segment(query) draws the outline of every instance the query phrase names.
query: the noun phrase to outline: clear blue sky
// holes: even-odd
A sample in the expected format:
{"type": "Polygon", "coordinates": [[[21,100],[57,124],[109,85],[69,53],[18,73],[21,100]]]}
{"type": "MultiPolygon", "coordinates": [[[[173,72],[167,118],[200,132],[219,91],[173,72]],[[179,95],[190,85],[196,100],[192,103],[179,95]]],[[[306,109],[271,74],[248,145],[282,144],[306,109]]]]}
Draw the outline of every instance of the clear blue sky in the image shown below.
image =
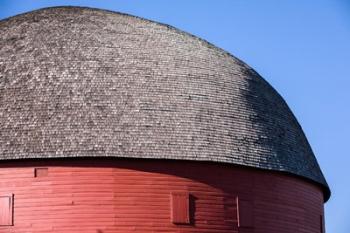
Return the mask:
{"type": "Polygon", "coordinates": [[[250,65],[274,86],[286,100],[301,124],[309,140],[332,190],[332,197],[326,205],[326,223],[328,233],[346,233],[350,231],[350,148],[350,86],[350,0],[319,0],[315,1],[295,0],[284,1],[278,0],[223,0],[219,1],[179,0],[174,1],[156,0],[93,1],[33,0],[0,0],[0,19],[42,7],[62,5],[75,5],[96,7],[128,13],[161,22],[169,24],[203,38],[235,55],[250,65]]]}

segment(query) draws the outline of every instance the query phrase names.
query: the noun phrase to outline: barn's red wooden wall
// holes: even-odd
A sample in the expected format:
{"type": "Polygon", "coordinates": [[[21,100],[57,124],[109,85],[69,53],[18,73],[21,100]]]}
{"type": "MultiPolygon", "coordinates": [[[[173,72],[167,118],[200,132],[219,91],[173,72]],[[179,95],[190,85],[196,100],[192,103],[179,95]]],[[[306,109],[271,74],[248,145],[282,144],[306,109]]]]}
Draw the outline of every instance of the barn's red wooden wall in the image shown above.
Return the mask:
{"type": "Polygon", "coordinates": [[[195,162],[148,160],[89,160],[29,162],[20,161],[0,163],[0,194],[14,194],[14,226],[0,226],[0,233],[49,233],[83,233],[172,232],[228,233],[232,232],[249,233],[316,233],[320,232],[320,218],[323,214],[323,194],[319,187],[300,178],[278,173],[219,164],[195,162]],[[171,222],[171,192],[190,192],[190,225],[176,225],[171,222]],[[238,228],[237,215],[237,200],[244,200],[252,203],[254,217],[253,222],[254,228],[238,228]],[[43,169],[35,171],[39,167],[49,168],[43,169]]]}

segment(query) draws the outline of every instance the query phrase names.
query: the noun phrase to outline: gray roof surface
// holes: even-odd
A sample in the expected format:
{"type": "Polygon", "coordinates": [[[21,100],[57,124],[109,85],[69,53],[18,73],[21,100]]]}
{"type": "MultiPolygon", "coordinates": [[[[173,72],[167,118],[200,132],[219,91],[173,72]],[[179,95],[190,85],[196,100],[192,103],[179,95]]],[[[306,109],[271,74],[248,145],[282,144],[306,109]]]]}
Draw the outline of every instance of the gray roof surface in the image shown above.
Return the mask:
{"type": "Polygon", "coordinates": [[[201,39],[166,25],[119,13],[88,8],[72,7],[45,8],[0,21],[0,160],[39,158],[82,157],[118,157],[191,160],[221,162],[290,173],[310,179],[322,185],[328,200],[329,188],[306,138],[298,122],[281,96],[251,68],[233,56],[201,39]]]}

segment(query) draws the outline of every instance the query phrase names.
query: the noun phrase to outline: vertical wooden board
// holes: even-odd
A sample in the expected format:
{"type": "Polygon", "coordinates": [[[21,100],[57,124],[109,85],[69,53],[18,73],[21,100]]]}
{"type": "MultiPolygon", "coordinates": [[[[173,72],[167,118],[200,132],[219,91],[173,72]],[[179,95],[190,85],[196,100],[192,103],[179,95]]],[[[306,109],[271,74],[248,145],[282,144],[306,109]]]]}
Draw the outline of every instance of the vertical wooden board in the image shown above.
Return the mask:
{"type": "Polygon", "coordinates": [[[189,203],[189,194],[185,192],[174,192],[172,193],[171,194],[171,219],[174,224],[189,224],[190,222],[189,203]]]}
{"type": "Polygon", "coordinates": [[[12,203],[13,201],[12,195],[8,195],[4,196],[5,195],[1,196],[0,197],[0,226],[8,226],[12,225],[13,205],[12,203]]]}
{"type": "Polygon", "coordinates": [[[246,228],[250,228],[254,227],[254,213],[253,205],[252,201],[247,200],[243,200],[239,198],[237,198],[237,208],[238,214],[237,212],[238,218],[238,227],[242,228],[242,227],[246,228]]]}
{"type": "Polygon", "coordinates": [[[323,215],[320,215],[320,233],[324,233],[324,219],[323,215]]]}

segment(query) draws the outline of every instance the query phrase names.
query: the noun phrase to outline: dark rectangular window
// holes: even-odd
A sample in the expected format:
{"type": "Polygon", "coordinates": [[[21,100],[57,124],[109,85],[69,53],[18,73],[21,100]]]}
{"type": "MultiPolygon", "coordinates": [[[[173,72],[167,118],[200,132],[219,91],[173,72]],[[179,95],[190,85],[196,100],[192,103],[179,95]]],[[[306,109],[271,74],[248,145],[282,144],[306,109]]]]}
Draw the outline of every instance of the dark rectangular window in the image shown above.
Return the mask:
{"type": "Polygon", "coordinates": [[[186,192],[174,192],[172,193],[171,194],[171,219],[174,224],[189,224],[190,222],[189,203],[189,194],[186,192]]]}
{"type": "Polygon", "coordinates": [[[246,200],[244,200],[237,198],[237,209],[238,223],[238,227],[245,227],[247,228],[254,227],[254,220],[253,205],[252,201],[246,200]]]}
{"type": "Polygon", "coordinates": [[[9,226],[13,225],[13,196],[12,194],[10,195],[0,195],[0,226],[9,226]]]}

